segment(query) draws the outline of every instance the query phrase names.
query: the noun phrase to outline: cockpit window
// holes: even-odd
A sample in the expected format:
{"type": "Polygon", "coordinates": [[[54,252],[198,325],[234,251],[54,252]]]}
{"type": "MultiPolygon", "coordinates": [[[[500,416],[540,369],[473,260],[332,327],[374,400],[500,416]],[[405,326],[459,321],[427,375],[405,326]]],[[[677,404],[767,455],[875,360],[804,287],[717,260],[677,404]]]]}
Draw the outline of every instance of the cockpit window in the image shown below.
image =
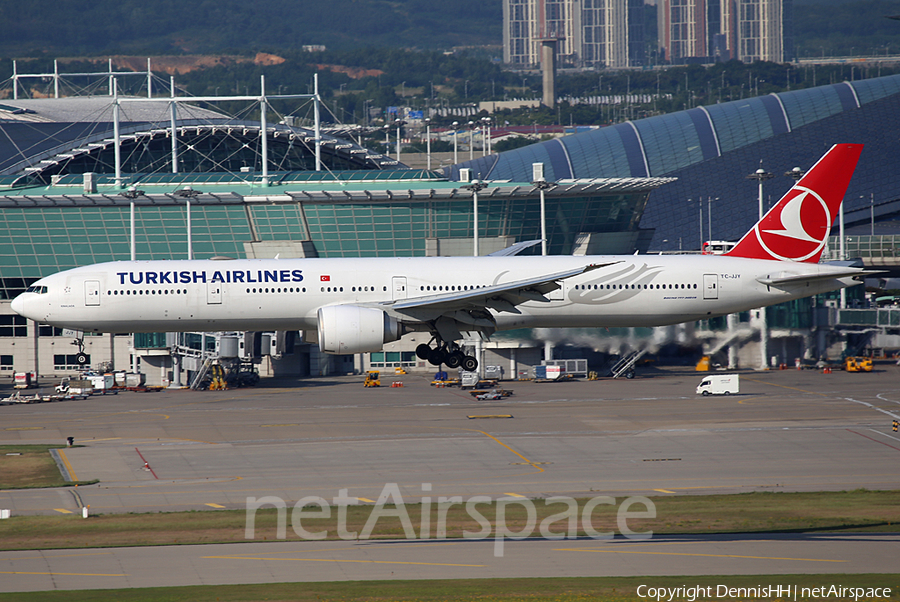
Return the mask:
{"type": "Polygon", "coordinates": [[[29,286],[25,292],[28,293],[45,294],[49,291],[47,286],[29,286]]]}

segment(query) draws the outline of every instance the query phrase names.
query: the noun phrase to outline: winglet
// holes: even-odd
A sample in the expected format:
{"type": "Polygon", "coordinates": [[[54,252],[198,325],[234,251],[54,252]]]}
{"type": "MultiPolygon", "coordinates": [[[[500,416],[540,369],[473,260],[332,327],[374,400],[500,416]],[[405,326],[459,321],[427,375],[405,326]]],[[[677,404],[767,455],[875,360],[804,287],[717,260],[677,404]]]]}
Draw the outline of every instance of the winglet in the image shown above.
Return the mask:
{"type": "Polygon", "coordinates": [[[726,255],[758,259],[818,263],[833,224],[838,216],[839,209],[863,148],[862,144],[835,144],[726,255]]]}

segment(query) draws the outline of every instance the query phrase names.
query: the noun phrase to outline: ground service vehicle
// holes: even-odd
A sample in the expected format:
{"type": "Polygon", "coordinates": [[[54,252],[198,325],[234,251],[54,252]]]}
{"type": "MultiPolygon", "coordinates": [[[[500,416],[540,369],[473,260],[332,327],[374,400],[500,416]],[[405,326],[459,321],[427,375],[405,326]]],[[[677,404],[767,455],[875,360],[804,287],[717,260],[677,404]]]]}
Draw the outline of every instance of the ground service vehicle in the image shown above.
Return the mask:
{"type": "Polygon", "coordinates": [[[379,371],[367,371],[366,378],[364,383],[364,387],[380,387],[380,375],[379,371]]]}
{"type": "Polygon", "coordinates": [[[710,375],[705,377],[697,387],[696,394],[701,394],[704,396],[721,394],[726,395],[735,394],[739,392],[739,375],[735,374],[727,375],[710,375]]]}
{"type": "Polygon", "coordinates": [[[24,389],[31,388],[35,379],[33,373],[23,372],[16,372],[14,375],[14,389],[24,389]]]}
{"type": "Polygon", "coordinates": [[[873,362],[871,358],[865,357],[858,357],[850,356],[845,359],[844,366],[845,371],[850,372],[871,372],[873,369],[873,362]]]}

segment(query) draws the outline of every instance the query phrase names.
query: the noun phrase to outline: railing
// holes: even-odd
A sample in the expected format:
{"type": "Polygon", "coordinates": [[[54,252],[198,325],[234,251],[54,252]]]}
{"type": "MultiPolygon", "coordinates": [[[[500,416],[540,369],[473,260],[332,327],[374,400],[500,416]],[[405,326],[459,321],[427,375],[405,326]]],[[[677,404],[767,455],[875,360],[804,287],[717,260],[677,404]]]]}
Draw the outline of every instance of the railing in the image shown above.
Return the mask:
{"type": "MultiPolygon", "coordinates": [[[[865,259],[888,258],[900,259],[900,235],[855,235],[844,237],[845,258],[861,258],[865,259]]],[[[840,260],[840,236],[831,236],[828,240],[828,247],[822,257],[823,261],[840,260]]]]}
{"type": "Polygon", "coordinates": [[[879,309],[840,309],[837,313],[837,325],[851,325],[881,327],[900,327],[900,308],[881,308],[879,309]]]}

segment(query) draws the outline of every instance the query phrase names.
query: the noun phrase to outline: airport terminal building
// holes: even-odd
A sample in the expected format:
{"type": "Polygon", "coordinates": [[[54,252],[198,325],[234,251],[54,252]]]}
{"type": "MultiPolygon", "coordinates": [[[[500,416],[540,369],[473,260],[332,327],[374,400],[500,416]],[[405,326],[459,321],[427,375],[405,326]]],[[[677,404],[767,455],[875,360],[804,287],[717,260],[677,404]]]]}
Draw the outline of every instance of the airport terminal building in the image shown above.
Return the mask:
{"type": "MultiPolygon", "coordinates": [[[[0,244],[0,311],[0,374],[36,370],[44,375],[67,374],[79,368],[71,335],[26,321],[10,312],[8,301],[41,276],[80,265],[130,258],[132,203],[134,207],[135,259],[187,258],[189,237],[194,258],[338,257],[466,255],[472,253],[473,190],[460,180],[461,167],[483,178],[488,186],[479,192],[481,253],[487,255],[517,242],[541,238],[540,190],[532,184],[532,163],[543,163],[547,180],[557,184],[545,192],[549,254],[598,254],[697,249],[702,239],[735,239],[756,220],[756,183],[745,178],[760,165],[779,176],[765,184],[774,202],[793,182],[780,174],[796,166],[807,169],[833,142],[861,142],[867,145],[846,199],[848,232],[861,247],[876,248],[859,232],[874,224],[889,237],[900,204],[900,75],[747,99],[621,124],[478,159],[441,173],[411,169],[347,140],[283,124],[267,125],[181,104],[174,130],[159,105],[135,102],[113,135],[109,97],[3,101],[0,106],[0,219],[8,235],[0,244]],[[323,169],[313,172],[318,154],[323,169]]],[[[405,340],[367,357],[321,357],[299,334],[242,335],[239,354],[256,358],[264,373],[314,375],[403,366],[431,371],[414,357],[415,342],[405,340]]],[[[117,368],[139,367],[153,383],[172,380],[170,351],[175,347],[215,353],[216,337],[120,334],[84,338],[90,365],[110,362],[117,368]]],[[[825,322],[812,323],[808,305],[788,309],[770,308],[772,326],[783,329],[783,359],[815,346],[827,348],[825,322]]],[[[545,342],[529,332],[485,344],[483,365],[502,365],[508,377],[540,362],[545,342]]],[[[882,260],[889,253],[883,245],[876,250],[882,260]]]]}

